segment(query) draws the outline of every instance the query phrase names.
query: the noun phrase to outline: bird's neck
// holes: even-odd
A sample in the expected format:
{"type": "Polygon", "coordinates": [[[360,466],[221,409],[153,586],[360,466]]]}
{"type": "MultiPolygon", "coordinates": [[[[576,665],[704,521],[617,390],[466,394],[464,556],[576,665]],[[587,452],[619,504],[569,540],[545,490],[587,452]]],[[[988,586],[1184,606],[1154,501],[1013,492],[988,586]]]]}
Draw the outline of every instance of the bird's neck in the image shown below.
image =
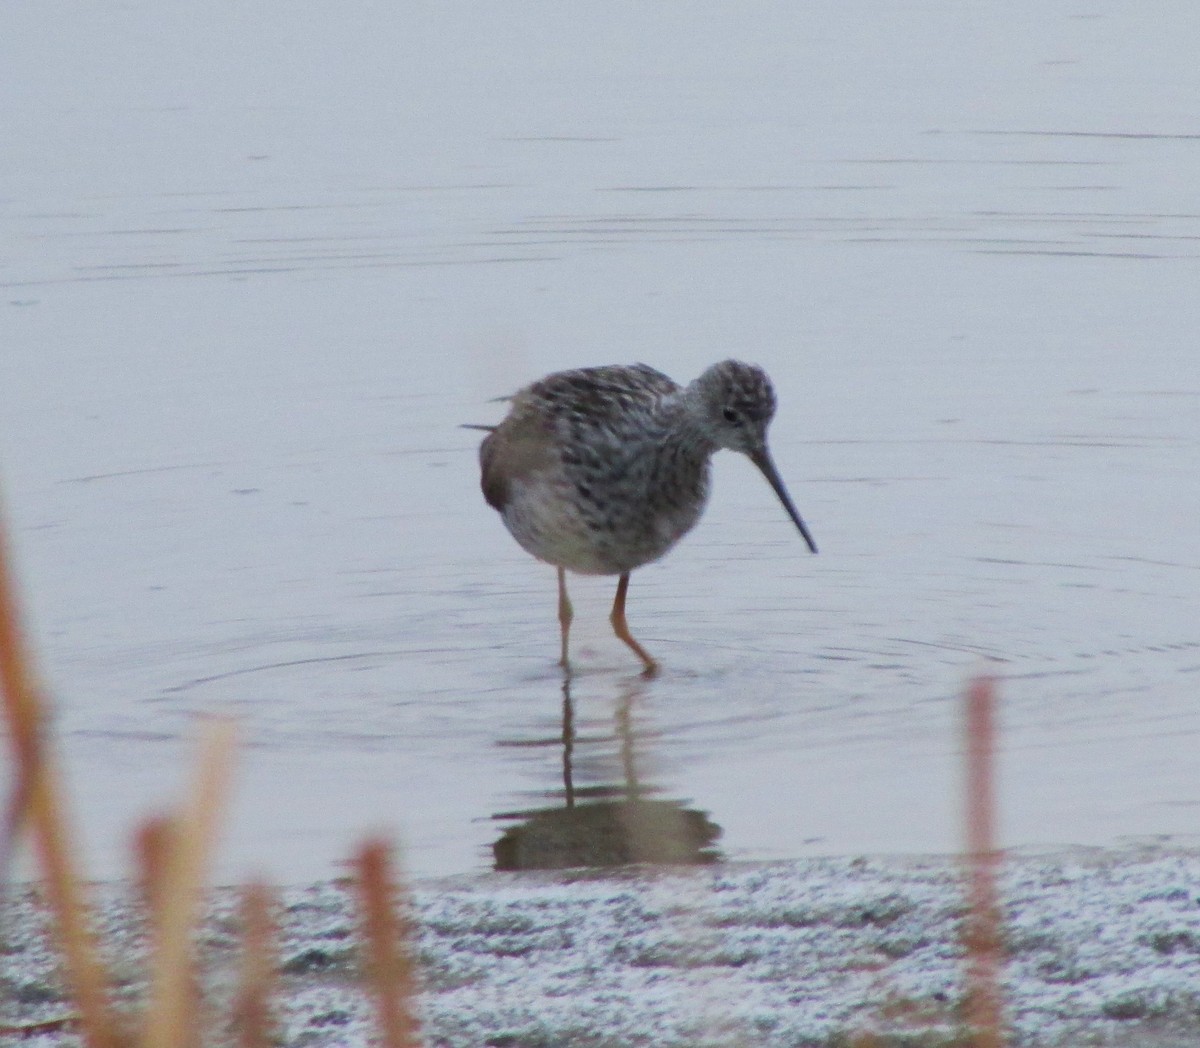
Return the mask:
{"type": "Polygon", "coordinates": [[[658,477],[660,483],[682,482],[686,485],[701,482],[701,478],[707,476],[708,461],[718,448],[697,418],[697,407],[687,388],[677,394],[663,401],[660,408],[661,436],[654,444],[651,454],[655,461],[652,472],[658,477]]]}

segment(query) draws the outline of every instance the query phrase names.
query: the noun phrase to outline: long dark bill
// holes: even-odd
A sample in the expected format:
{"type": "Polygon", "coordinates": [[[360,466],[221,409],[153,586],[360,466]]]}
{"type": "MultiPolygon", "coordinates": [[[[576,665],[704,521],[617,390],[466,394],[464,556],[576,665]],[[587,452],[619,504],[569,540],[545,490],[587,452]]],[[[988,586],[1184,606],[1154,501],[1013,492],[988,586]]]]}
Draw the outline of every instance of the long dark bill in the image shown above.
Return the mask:
{"type": "Polygon", "coordinates": [[[818,553],[817,547],[807,527],[797,511],[769,454],[765,448],[759,451],[750,452],[749,457],[762,473],[776,494],[803,537],[812,553],[818,553]]]}

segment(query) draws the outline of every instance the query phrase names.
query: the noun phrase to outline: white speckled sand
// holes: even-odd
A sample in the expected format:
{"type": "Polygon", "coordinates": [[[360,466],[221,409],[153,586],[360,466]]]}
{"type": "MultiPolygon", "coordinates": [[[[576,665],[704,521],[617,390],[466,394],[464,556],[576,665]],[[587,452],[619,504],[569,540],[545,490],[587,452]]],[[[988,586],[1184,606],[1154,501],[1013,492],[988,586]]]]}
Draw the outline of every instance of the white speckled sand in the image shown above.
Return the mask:
{"type": "MultiPolygon", "coordinates": [[[[834,1045],[867,1028],[902,1035],[928,1029],[928,1044],[953,1035],[961,985],[957,933],[961,904],[957,866],[947,859],[896,860],[875,858],[723,866],[675,871],[498,875],[420,884],[415,891],[423,988],[421,1010],[429,1045],[478,1046],[834,1045]]],[[[1200,1035],[1200,852],[1148,846],[1117,851],[1075,851],[1010,859],[1002,879],[1008,934],[1008,1013],[1017,1044],[1192,1045],[1200,1035]]],[[[353,908],[344,884],[326,883],[286,891],[281,951],[284,975],[280,1006],[286,1044],[315,1046],[367,1044],[371,1032],[369,1006],[356,984],[353,908]]],[[[10,908],[0,965],[6,1022],[31,1023],[63,1015],[51,954],[40,937],[31,894],[24,891],[10,908]]],[[[211,983],[218,998],[236,959],[232,892],[220,892],[203,935],[211,983]]],[[[136,921],[111,887],[103,910],[105,929],[120,945],[119,965],[131,996],[138,992],[136,921]]],[[[28,1039],[40,1046],[70,1043],[67,1034],[28,1039]]]]}

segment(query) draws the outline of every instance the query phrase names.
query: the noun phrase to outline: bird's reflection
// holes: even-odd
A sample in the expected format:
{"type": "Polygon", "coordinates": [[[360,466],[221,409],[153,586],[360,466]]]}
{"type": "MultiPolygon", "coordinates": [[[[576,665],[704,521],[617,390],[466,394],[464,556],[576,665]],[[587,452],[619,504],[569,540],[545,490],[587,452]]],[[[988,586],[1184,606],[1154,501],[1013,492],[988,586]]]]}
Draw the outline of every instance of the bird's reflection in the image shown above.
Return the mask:
{"type": "Polygon", "coordinates": [[[700,864],[716,861],[721,855],[713,845],[722,830],[702,811],[686,808],[683,803],[654,797],[658,791],[643,781],[638,765],[638,744],[646,740],[636,732],[634,709],[647,684],[642,678],[624,683],[614,707],[615,732],[581,736],[577,730],[570,678],[563,681],[561,736],[508,744],[518,746],[562,745],[562,788],[546,792],[559,803],[542,808],[497,814],[496,819],[511,823],[493,846],[495,869],[504,871],[585,867],[609,867],[637,863],[670,864],[700,864]]]}

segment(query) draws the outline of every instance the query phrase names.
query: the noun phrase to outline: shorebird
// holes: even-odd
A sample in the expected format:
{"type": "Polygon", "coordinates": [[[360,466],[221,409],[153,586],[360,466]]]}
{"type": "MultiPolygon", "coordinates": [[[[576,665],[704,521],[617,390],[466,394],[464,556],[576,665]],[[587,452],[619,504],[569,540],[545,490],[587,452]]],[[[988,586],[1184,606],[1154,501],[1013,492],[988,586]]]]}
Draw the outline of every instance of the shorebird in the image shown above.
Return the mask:
{"type": "Polygon", "coordinates": [[[569,673],[568,637],[573,613],[566,586],[566,572],[620,576],[610,618],[615,633],[641,660],[646,677],[657,674],[658,664],[629,631],[624,610],[631,571],[662,557],[698,522],[710,491],[710,456],[722,447],[745,454],[761,471],[813,553],[817,546],[792,502],[769,453],[766,433],[777,403],[767,374],[757,366],[729,360],[713,365],[685,388],[646,364],[594,367],[553,373],[512,395],[509,416],[490,430],[480,446],[481,486],[486,501],[499,512],[508,531],[529,554],[557,568],[562,667],[569,673]]]}

